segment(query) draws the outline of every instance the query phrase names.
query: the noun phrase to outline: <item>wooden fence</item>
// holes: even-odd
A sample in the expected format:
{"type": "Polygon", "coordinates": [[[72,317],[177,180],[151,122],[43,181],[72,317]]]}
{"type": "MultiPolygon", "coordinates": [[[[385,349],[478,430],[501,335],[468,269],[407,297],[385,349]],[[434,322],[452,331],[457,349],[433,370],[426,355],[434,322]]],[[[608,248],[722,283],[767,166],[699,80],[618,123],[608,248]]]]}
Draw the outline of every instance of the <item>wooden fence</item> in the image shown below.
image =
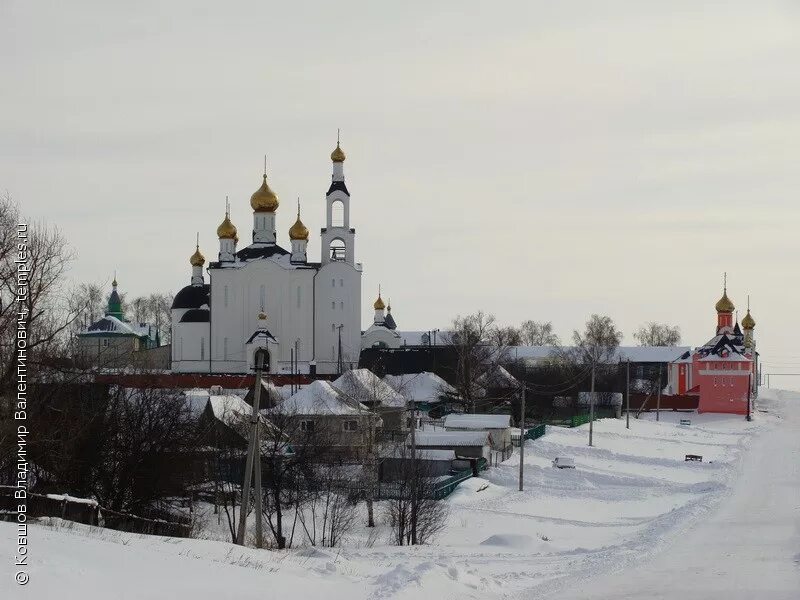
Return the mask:
{"type": "Polygon", "coordinates": [[[121,531],[175,537],[190,537],[191,525],[188,518],[177,522],[164,519],[153,519],[116,511],[102,507],[94,500],[73,497],[68,495],[27,493],[27,499],[21,500],[13,497],[17,488],[1,486],[0,491],[0,519],[9,520],[16,520],[20,503],[25,505],[28,518],[45,517],[55,517],[67,520],[121,531]]]}

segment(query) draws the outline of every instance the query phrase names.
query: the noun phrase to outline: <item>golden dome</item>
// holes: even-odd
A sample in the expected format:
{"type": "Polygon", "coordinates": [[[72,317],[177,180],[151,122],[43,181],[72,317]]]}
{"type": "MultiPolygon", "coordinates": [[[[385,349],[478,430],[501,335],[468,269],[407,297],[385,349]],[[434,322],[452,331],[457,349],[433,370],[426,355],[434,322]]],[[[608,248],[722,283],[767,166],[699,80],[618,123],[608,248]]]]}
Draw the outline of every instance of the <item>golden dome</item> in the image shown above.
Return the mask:
{"type": "Polygon", "coordinates": [[[264,173],[262,184],[258,190],[251,195],[250,203],[253,210],[257,212],[274,212],[280,204],[277,196],[271,189],[267,183],[267,177],[264,173]]]}
{"type": "Polygon", "coordinates": [[[383,310],[385,309],[385,305],[381,297],[380,292],[379,295],[377,299],[374,304],[374,309],[377,310],[383,310]]]}
{"type": "Polygon", "coordinates": [[[748,309],[746,316],[742,319],[741,324],[743,329],[747,330],[751,330],[755,328],[756,323],[748,309]]]}
{"type": "Polygon", "coordinates": [[[258,315],[258,319],[264,321],[262,320],[266,320],[267,316],[265,312],[261,311],[258,315]]]}
{"type": "Polygon", "coordinates": [[[307,228],[302,222],[298,211],[297,219],[290,229],[289,234],[290,240],[308,240],[309,232],[307,228]]]}
{"type": "Polygon", "coordinates": [[[330,156],[332,161],[341,163],[345,161],[346,157],[345,153],[341,148],[337,141],[337,146],[333,151],[330,156]]]}
{"type": "Polygon", "coordinates": [[[195,252],[190,258],[190,264],[193,266],[203,266],[205,262],[205,258],[199,250],[199,247],[197,247],[195,252]]]}
{"type": "Polygon", "coordinates": [[[217,234],[218,238],[223,239],[237,239],[237,230],[231,221],[227,213],[222,223],[218,226],[217,230],[217,234]]]}
{"type": "Polygon", "coordinates": [[[735,311],[735,306],[730,299],[729,299],[725,290],[722,297],[717,302],[715,306],[717,313],[731,313],[735,311]]]}

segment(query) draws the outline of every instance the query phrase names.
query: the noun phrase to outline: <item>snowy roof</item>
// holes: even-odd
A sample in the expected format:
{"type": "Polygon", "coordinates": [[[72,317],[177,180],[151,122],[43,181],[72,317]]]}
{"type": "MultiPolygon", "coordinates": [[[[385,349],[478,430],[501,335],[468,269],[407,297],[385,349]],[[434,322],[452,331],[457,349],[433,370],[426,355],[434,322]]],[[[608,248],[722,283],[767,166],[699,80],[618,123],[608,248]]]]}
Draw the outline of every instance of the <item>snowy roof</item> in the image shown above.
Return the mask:
{"type": "Polygon", "coordinates": [[[187,401],[190,410],[195,416],[199,416],[204,411],[210,395],[207,389],[194,388],[194,389],[185,390],[184,395],[187,401]]]}
{"type": "Polygon", "coordinates": [[[280,411],[292,414],[303,415],[357,415],[369,411],[365,406],[357,403],[341,391],[334,387],[327,381],[317,380],[304,387],[277,407],[280,411]]]}
{"type": "Polygon", "coordinates": [[[440,401],[440,397],[444,394],[456,395],[456,390],[442,378],[434,373],[430,372],[421,372],[421,373],[398,375],[387,375],[383,378],[391,387],[402,395],[407,399],[417,402],[425,402],[434,403],[440,401]]]}
{"type": "Polygon", "coordinates": [[[405,407],[406,399],[386,382],[381,379],[368,369],[361,368],[347,371],[333,382],[333,386],[351,397],[363,402],[380,402],[381,406],[392,407],[405,407]]]}
{"type": "Polygon", "coordinates": [[[496,414],[458,414],[452,413],[445,416],[444,425],[445,428],[477,430],[498,429],[512,427],[510,415],[496,414]]]}
{"type": "Polygon", "coordinates": [[[85,330],[79,334],[83,336],[90,335],[134,335],[140,337],[149,336],[151,332],[151,326],[145,323],[137,324],[124,321],[111,315],[107,315],[93,323],[85,330]]]}
{"type": "Polygon", "coordinates": [[[216,261],[209,263],[209,268],[243,268],[252,261],[261,260],[268,260],[288,270],[301,269],[318,269],[321,264],[312,262],[293,263],[291,260],[291,252],[274,243],[260,242],[255,242],[235,252],[235,260],[222,262],[216,261]]]}
{"type": "MultiPolygon", "coordinates": [[[[635,362],[654,362],[659,363],[671,362],[677,359],[686,352],[692,349],[687,346],[619,346],[609,360],[609,364],[628,361],[635,362]]],[[[508,357],[532,360],[542,360],[556,357],[558,353],[571,351],[575,347],[537,346],[514,346],[509,348],[508,357]]]]}
{"type": "Polygon", "coordinates": [[[741,337],[725,334],[718,334],[704,345],[696,349],[696,354],[700,355],[700,360],[709,361],[719,360],[730,361],[746,361],[751,359],[744,356],[745,350],[741,337]]]}
{"type": "MultiPolygon", "coordinates": [[[[440,446],[444,447],[465,446],[483,446],[490,445],[491,436],[488,431],[417,431],[415,442],[417,446],[440,446]]],[[[407,444],[411,443],[410,434],[407,440],[407,444]]]]}
{"type": "Polygon", "coordinates": [[[212,395],[208,397],[208,402],[214,416],[226,425],[231,426],[244,422],[252,413],[253,408],[248,404],[241,397],[232,395],[212,395]]]}
{"type": "Polygon", "coordinates": [[[483,374],[477,379],[477,383],[482,387],[505,388],[519,388],[520,382],[508,372],[505,368],[500,365],[496,365],[483,374]]]}

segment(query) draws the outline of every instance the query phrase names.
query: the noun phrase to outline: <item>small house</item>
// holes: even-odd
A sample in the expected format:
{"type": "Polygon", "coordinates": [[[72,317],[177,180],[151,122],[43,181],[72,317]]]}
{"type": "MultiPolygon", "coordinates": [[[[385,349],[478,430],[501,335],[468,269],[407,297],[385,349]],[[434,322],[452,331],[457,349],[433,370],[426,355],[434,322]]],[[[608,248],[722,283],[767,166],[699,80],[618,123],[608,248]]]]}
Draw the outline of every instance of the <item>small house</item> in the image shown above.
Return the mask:
{"type": "Polygon", "coordinates": [[[502,460],[510,456],[512,449],[512,420],[510,415],[486,414],[448,414],[444,420],[444,427],[446,431],[489,431],[492,442],[492,450],[502,454],[502,460]]]}
{"type": "MultiPolygon", "coordinates": [[[[417,431],[414,442],[418,450],[452,450],[457,458],[482,458],[491,459],[492,449],[493,444],[491,434],[487,431],[417,431]]],[[[412,445],[410,434],[406,441],[407,447],[412,445]]]]}

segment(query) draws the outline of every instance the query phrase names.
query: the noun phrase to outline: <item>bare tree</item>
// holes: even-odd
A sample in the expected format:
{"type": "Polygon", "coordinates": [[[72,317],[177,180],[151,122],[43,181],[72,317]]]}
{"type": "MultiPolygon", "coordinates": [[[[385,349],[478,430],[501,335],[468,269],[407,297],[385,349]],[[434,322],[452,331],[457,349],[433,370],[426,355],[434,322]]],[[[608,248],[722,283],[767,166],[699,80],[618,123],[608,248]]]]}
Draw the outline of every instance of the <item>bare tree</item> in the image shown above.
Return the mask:
{"type": "Polygon", "coordinates": [[[522,344],[522,337],[521,332],[518,328],[511,326],[507,326],[503,327],[497,327],[492,330],[490,338],[493,344],[498,347],[501,348],[509,346],[517,346],[522,344]]]}
{"type": "Polygon", "coordinates": [[[525,320],[520,327],[520,333],[523,344],[531,346],[556,346],[560,345],[560,339],[554,332],[552,322],[539,322],[531,320],[525,320]]]}
{"type": "MultiPolygon", "coordinates": [[[[358,407],[365,406],[383,417],[383,432],[403,433],[408,430],[405,425],[408,415],[405,398],[371,371],[366,369],[347,370],[336,382],[337,387],[351,398],[358,407]]],[[[376,419],[365,419],[367,428],[364,432],[364,451],[360,456],[362,467],[362,480],[367,508],[367,527],[375,527],[374,510],[374,499],[378,476],[378,464],[376,437],[376,419]]]]}
{"type": "Polygon", "coordinates": [[[319,541],[322,546],[335,547],[340,543],[343,535],[351,529],[356,517],[357,500],[355,495],[344,493],[347,487],[345,483],[346,473],[343,469],[341,464],[333,463],[327,463],[316,468],[315,485],[307,497],[304,505],[299,506],[297,513],[302,526],[311,545],[317,545],[317,522],[321,519],[320,528],[321,537],[319,541]]]}
{"type": "Polygon", "coordinates": [[[0,356],[2,363],[0,374],[0,394],[11,385],[16,364],[11,358],[15,345],[17,313],[22,310],[22,318],[27,334],[27,349],[29,373],[44,363],[46,358],[62,354],[66,343],[66,334],[78,315],[69,308],[62,281],[72,257],[62,233],[57,228],[38,223],[17,227],[21,219],[18,208],[9,196],[5,195],[0,201],[0,226],[5,230],[0,242],[0,317],[0,356]],[[27,266],[27,293],[21,301],[17,301],[18,282],[20,253],[24,253],[27,266]],[[18,248],[23,241],[26,246],[24,251],[18,248]]]}
{"type": "Polygon", "coordinates": [[[133,320],[138,323],[148,323],[155,326],[159,332],[162,343],[169,343],[171,336],[171,307],[173,299],[173,294],[153,293],[146,296],[140,296],[133,299],[130,303],[133,313],[133,320]]]}
{"type": "Polygon", "coordinates": [[[681,341],[680,327],[651,321],[639,327],[633,335],[634,339],[642,346],[677,346],[681,341]]]}
{"type": "Polygon", "coordinates": [[[480,311],[475,314],[455,317],[451,330],[444,337],[444,342],[454,347],[456,358],[455,386],[462,402],[466,405],[470,405],[474,413],[476,400],[484,395],[485,391],[480,382],[484,376],[507,358],[507,346],[494,343],[498,341],[494,316],[480,311]]]}
{"type": "Polygon", "coordinates": [[[614,356],[623,336],[617,329],[613,320],[608,316],[593,314],[586,323],[584,331],[579,333],[576,329],[573,333],[573,338],[575,359],[584,365],[594,365],[613,362],[614,356]]]}
{"type": "Polygon", "coordinates": [[[318,466],[331,460],[330,450],[335,435],[322,419],[313,420],[313,425],[287,401],[277,407],[268,411],[269,428],[262,437],[261,448],[264,473],[263,482],[262,510],[277,548],[282,549],[289,547],[291,537],[287,539],[285,518],[292,507],[296,511],[308,501],[308,497],[317,487],[318,466]]]}
{"type": "Polygon", "coordinates": [[[391,496],[387,503],[387,517],[392,530],[392,541],[397,545],[415,545],[429,543],[446,525],[449,507],[442,501],[437,492],[435,478],[429,467],[430,463],[419,459],[419,450],[414,457],[410,448],[403,444],[397,451],[396,456],[401,458],[398,478],[393,482],[391,496]]]}

